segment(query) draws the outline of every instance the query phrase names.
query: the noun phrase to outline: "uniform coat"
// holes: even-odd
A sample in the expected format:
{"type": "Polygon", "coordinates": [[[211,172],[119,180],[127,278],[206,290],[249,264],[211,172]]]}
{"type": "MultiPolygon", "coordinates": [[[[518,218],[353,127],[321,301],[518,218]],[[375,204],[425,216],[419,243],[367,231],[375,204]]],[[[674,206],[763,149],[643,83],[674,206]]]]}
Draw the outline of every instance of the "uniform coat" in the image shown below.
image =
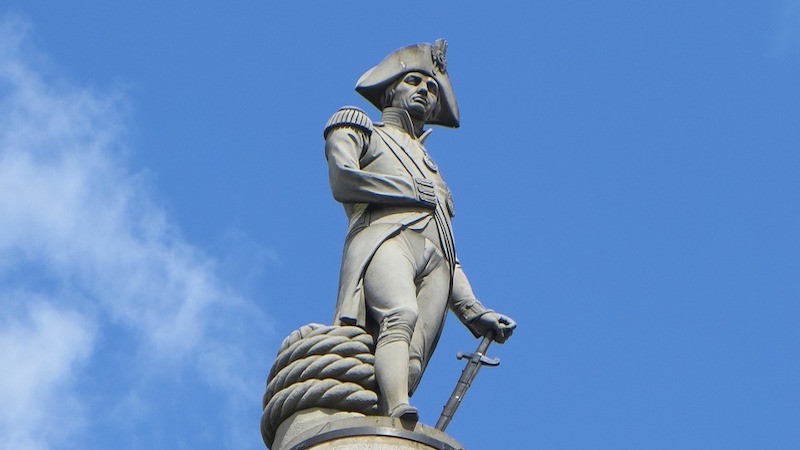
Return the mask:
{"type": "MultiPolygon", "coordinates": [[[[447,301],[449,307],[477,337],[477,331],[471,326],[474,320],[487,311],[475,297],[455,254],[451,222],[454,210],[451,194],[438,169],[428,155],[420,139],[414,134],[410,119],[404,110],[389,107],[384,110],[384,123],[372,124],[363,112],[350,107],[340,110],[329,122],[325,133],[326,141],[325,152],[329,167],[329,177],[333,197],[343,205],[349,220],[348,232],[345,240],[334,323],[360,326],[371,330],[366,311],[363,284],[363,277],[370,260],[382,243],[406,229],[417,230],[438,245],[451,267],[451,286],[447,301]]],[[[445,317],[424,318],[440,322],[433,341],[437,340],[445,317]]]]}

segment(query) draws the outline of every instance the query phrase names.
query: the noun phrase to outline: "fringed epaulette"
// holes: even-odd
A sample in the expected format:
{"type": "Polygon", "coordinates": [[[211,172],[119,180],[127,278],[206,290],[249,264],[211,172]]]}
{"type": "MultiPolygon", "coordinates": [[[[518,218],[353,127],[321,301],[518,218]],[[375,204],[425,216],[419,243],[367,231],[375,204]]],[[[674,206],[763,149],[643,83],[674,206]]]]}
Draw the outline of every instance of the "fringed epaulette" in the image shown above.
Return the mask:
{"type": "Polygon", "coordinates": [[[369,134],[371,134],[373,127],[373,123],[364,111],[352,106],[346,106],[337,111],[329,120],[326,125],[323,134],[323,135],[326,140],[330,131],[338,127],[347,126],[356,128],[364,131],[369,134]]]}

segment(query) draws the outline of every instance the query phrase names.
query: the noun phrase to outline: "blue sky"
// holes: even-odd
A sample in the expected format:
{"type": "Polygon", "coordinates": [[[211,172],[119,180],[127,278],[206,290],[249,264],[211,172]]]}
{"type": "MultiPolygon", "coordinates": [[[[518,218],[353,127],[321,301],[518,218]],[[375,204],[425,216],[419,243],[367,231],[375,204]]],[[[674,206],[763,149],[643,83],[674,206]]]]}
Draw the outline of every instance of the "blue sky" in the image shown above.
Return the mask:
{"type": "MultiPolygon", "coordinates": [[[[461,2],[385,4],[372,2],[110,2],[50,3],[7,0],[0,8],[0,405],[0,449],[263,449],[258,429],[263,383],[282,337],[305,323],[331,321],[346,221],[328,189],[321,128],[338,107],[349,104],[377,113],[352,90],[358,77],[396,47],[447,38],[449,67],[463,120],[460,130],[437,129],[426,144],[455,194],[458,253],[480,299],[517,320],[520,328],[507,344],[490,348],[502,366],[483,370],[447,431],[470,449],[795,449],[800,447],[800,214],[800,4],[797,0],[634,2],[533,1],[476,6],[461,2]]],[[[473,350],[478,342],[452,317],[416,398],[424,423],[434,424],[462,368],[454,352],[473,350]]]]}

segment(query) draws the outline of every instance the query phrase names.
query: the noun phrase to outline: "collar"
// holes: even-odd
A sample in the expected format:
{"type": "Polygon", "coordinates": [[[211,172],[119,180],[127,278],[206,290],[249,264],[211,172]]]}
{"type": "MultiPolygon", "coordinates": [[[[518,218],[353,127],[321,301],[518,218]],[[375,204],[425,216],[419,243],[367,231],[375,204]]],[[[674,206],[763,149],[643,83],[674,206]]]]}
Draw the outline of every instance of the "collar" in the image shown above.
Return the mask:
{"type": "Polygon", "coordinates": [[[423,141],[427,138],[431,130],[423,130],[421,125],[417,127],[406,110],[396,107],[390,107],[392,106],[384,108],[382,118],[383,123],[399,128],[411,136],[419,139],[423,141]]]}

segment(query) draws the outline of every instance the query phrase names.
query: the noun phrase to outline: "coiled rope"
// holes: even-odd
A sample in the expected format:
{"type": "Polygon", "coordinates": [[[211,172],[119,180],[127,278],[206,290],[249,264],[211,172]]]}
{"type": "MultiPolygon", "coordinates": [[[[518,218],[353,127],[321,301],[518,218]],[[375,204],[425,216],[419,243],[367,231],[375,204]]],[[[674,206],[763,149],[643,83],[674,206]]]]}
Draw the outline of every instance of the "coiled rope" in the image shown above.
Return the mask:
{"type": "Polygon", "coordinates": [[[262,404],[263,410],[261,425],[262,436],[268,447],[272,446],[278,426],[295,412],[311,408],[329,408],[343,411],[376,414],[378,398],[374,370],[373,337],[360,328],[352,326],[329,326],[317,324],[308,324],[293,332],[283,341],[267,380],[267,385],[262,404]]]}

